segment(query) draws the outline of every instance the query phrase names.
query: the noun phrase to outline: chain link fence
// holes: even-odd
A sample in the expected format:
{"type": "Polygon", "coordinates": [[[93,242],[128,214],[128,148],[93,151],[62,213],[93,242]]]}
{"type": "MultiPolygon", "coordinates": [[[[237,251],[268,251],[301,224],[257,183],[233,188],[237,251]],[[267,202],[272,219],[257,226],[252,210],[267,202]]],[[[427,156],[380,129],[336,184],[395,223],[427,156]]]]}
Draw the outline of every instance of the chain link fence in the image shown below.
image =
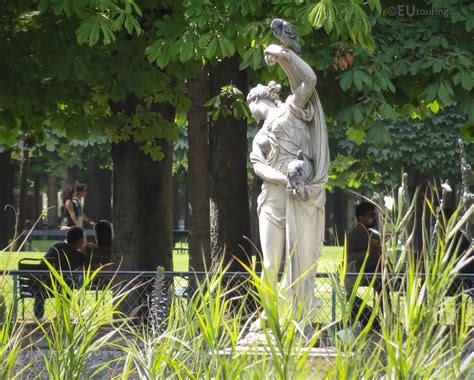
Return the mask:
{"type": "MultiPolygon", "coordinates": [[[[84,308],[96,301],[101,295],[102,300],[110,299],[121,292],[127,292],[118,309],[133,320],[141,321],[152,319],[156,325],[165,325],[172,302],[179,303],[180,307],[187,307],[197,289],[206,289],[206,272],[167,272],[160,270],[155,272],[122,271],[118,272],[101,271],[88,286],[81,301],[84,308]]],[[[44,316],[54,317],[54,300],[50,291],[53,279],[48,271],[38,271],[16,270],[3,274],[3,288],[0,293],[6,307],[12,306],[14,319],[32,320],[39,318],[38,303],[44,302],[44,316]]],[[[315,294],[323,302],[316,322],[327,324],[342,319],[341,302],[345,302],[340,296],[342,286],[336,274],[317,273],[315,280],[315,294]]],[[[245,301],[250,313],[259,306],[251,294],[256,292],[252,286],[248,273],[225,273],[220,277],[223,285],[227,290],[226,296],[233,299],[237,308],[245,301]]],[[[458,277],[447,293],[447,297],[453,296],[452,311],[462,302],[467,304],[468,317],[473,319],[474,275],[463,275],[458,277]]],[[[63,276],[66,284],[73,289],[79,289],[82,285],[84,277],[83,273],[65,273],[63,276]]],[[[370,284],[373,274],[365,274],[357,293],[371,292],[370,298],[373,303],[376,295],[370,284]]],[[[399,305],[404,296],[403,286],[389,289],[392,303],[399,305]]],[[[446,318],[445,323],[452,323],[453,316],[446,318]]],[[[357,273],[348,275],[356,278],[357,273]]]]}

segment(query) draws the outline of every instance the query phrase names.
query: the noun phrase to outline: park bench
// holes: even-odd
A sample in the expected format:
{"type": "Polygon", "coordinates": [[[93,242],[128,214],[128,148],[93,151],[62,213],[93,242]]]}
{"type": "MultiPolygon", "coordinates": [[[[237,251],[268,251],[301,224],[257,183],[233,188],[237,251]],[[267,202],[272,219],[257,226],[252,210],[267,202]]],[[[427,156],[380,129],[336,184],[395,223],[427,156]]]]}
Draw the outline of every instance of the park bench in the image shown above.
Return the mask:
{"type": "Polygon", "coordinates": [[[45,270],[45,266],[42,259],[26,258],[19,261],[18,265],[18,269],[20,272],[17,278],[18,295],[17,300],[22,302],[22,319],[24,319],[24,311],[25,307],[24,302],[26,298],[35,298],[36,294],[42,290],[42,284],[47,282],[50,278],[49,270],[45,270]]]}
{"type": "MultiPolygon", "coordinates": [[[[23,258],[18,263],[18,268],[19,274],[17,277],[17,284],[18,294],[17,301],[22,301],[22,317],[24,320],[24,301],[28,298],[34,298],[40,292],[44,292],[44,298],[51,296],[43,284],[47,287],[51,286],[51,274],[42,258],[23,258]]],[[[106,276],[98,275],[89,285],[87,290],[95,291],[95,298],[98,299],[98,292],[105,289],[112,276],[106,276]]],[[[63,271],[62,275],[68,285],[73,289],[82,282],[82,272],[68,271],[63,271]]],[[[92,256],[89,262],[92,268],[97,268],[100,266],[107,270],[114,267],[114,264],[110,262],[110,258],[99,256],[92,256]]],[[[51,263],[51,258],[47,260],[51,263]]]]}

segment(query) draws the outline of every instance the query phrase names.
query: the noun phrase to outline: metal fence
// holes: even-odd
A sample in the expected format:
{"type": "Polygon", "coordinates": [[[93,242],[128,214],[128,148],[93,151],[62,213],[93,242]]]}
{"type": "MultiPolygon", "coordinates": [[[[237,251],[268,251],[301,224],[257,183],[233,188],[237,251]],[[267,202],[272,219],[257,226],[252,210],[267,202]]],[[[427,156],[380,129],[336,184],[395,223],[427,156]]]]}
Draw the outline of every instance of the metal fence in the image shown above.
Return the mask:
{"type": "MultiPolygon", "coordinates": [[[[201,289],[205,284],[206,272],[175,272],[101,271],[85,290],[83,304],[86,307],[98,299],[99,294],[110,298],[119,293],[128,290],[129,294],[123,300],[120,310],[135,317],[149,318],[150,314],[160,320],[166,320],[171,302],[177,302],[185,308],[199,285],[201,289]]],[[[44,301],[45,314],[49,316],[54,314],[54,302],[48,290],[52,280],[49,271],[25,271],[15,270],[4,274],[4,287],[1,292],[7,305],[13,306],[13,317],[27,320],[35,318],[35,307],[40,302],[44,301]]],[[[323,302],[316,322],[327,324],[341,319],[341,302],[345,302],[338,295],[341,286],[335,274],[317,273],[315,280],[315,294],[323,302]]],[[[246,301],[250,310],[255,309],[256,303],[250,295],[253,290],[248,273],[224,273],[221,278],[227,292],[227,296],[234,298],[237,306],[246,301]]],[[[473,318],[474,275],[463,275],[458,277],[446,296],[459,295],[461,291],[464,296],[455,298],[467,303],[468,317],[473,318]]],[[[67,285],[74,289],[80,289],[83,279],[83,273],[75,273],[63,274],[67,285]]],[[[371,291],[372,302],[375,297],[370,280],[375,276],[380,282],[380,275],[364,274],[360,287],[359,292],[371,291]]],[[[399,300],[403,295],[403,286],[391,288],[390,298],[399,300]]],[[[452,322],[453,316],[447,318],[446,324],[452,322]]],[[[349,274],[351,278],[358,274],[349,274]]],[[[453,311],[456,306],[453,300],[453,311]]]]}

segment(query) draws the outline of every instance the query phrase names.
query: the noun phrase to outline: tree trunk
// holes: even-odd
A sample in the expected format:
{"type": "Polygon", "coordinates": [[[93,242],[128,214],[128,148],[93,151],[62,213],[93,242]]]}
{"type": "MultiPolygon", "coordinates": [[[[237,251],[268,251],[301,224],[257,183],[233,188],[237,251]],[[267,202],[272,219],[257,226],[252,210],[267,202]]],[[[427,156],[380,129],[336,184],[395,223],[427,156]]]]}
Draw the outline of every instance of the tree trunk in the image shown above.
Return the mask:
{"type": "MultiPolygon", "coordinates": [[[[250,245],[244,237],[250,238],[250,227],[248,197],[247,168],[247,153],[246,120],[237,120],[231,116],[225,116],[221,113],[218,119],[211,123],[209,138],[210,158],[210,170],[211,228],[211,248],[212,256],[216,257],[225,253],[224,262],[231,262],[231,270],[241,270],[241,265],[234,259],[238,259],[250,266],[251,260],[251,250],[250,245]]],[[[222,87],[231,84],[243,90],[247,89],[247,83],[246,72],[239,70],[239,61],[235,56],[231,58],[226,58],[216,67],[212,67],[210,71],[210,82],[211,96],[219,95],[222,87]]],[[[222,106],[231,108],[233,104],[226,104],[226,99],[222,99],[222,106]]]]}
{"type": "MultiPolygon", "coordinates": [[[[113,209],[112,209],[114,237],[112,259],[123,270],[155,271],[159,265],[166,270],[173,270],[172,253],[172,193],[172,145],[164,140],[149,141],[163,150],[164,158],[160,161],[155,161],[131,140],[112,144],[112,160],[113,164],[112,183],[113,209]]],[[[133,286],[139,286],[130,292],[119,308],[137,323],[148,323],[152,304],[154,285],[149,278],[138,278],[127,285],[123,283],[116,289],[133,286]]],[[[113,114],[122,113],[131,118],[141,101],[131,94],[123,101],[110,104],[113,114]]],[[[171,120],[174,113],[170,106],[160,105],[152,105],[153,111],[159,112],[166,120],[171,120]]],[[[170,289],[167,282],[166,290],[170,289]]]]}
{"type": "Polygon", "coordinates": [[[13,185],[12,178],[11,155],[11,150],[9,149],[0,153],[0,184],[1,182],[0,191],[0,249],[3,249],[8,246],[10,235],[10,213],[12,216],[14,211],[5,207],[10,203],[10,193],[12,190],[13,185]]]}
{"type": "Polygon", "coordinates": [[[114,261],[121,264],[121,269],[128,270],[156,270],[157,266],[162,266],[166,270],[172,270],[172,148],[170,144],[162,142],[160,144],[165,155],[162,161],[153,161],[150,156],[144,153],[136,143],[128,141],[112,145],[113,173],[113,211],[114,233],[114,261]]]}
{"type": "Polygon", "coordinates": [[[429,212],[426,208],[425,195],[427,194],[428,186],[427,180],[424,176],[417,172],[413,171],[408,173],[408,186],[409,198],[413,199],[416,195],[415,202],[414,214],[407,226],[408,232],[407,230],[408,235],[414,233],[411,247],[408,247],[413,250],[417,258],[421,259],[423,244],[423,231],[426,225],[423,225],[424,216],[427,216],[427,212],[429,212]]]}
{"type": "Polygon", "coordinates": [[[188,115],[188,137],[189,141],[188,160],[188,180],[189,220],[189,236],[188,240],[189,256],[189,266],[191,270],[199,271],[209,267],[210,261],[210,230],[209,179],[209,148],[208,141],[209,133],[208,128],[207,111],[204,105],[209,97],[208,69],[203,69],[196,78],[189,82],[188,88],[188,92],[192,105],[188,115]]]}
{"type": "Polygon", "coordinates": [[[76,181],[76,168],[74,167],[69,167],[67,171],[67,174],[65,182],[65,187],[68,186],[75,187],[76,181]]]}
{"type": "Polygon", "coordinates": [[[97,158],[93,158],[86,161],[87,195],[84,201],[84,213],[94,221],[103,220],[111,220],[112,216],[112,174],[111,170],[100,168],[97,158]]]}
{"type": "Polygon", "coordinates": [[[17,201],[16,208],[17,212],[15,225],[16,231],[15,236],[19,238],[15,241],[15,250],[19,250],[19,249],[22,244],[23,240],[20,235],[25,228],[25,215],[26,205],[27,183],[28,174],[29,158],[29,151],[26,147],[22,149],[21,156],[19,175],[19,195],[17,201]]]}
{"type": "Polygon", "coordinates": [[[34,208],[33,212],[34,218],[31,222],[32,225],[36,224],[38,227],[42,227],[43,224],[41,219],[39,218],[42,218],[42,195],[40,190],[41,186],[41,177],[40,175],[36,175],[34,179],[33,192],[34,208]]]}
{"type": "Polygon", "coordinates": [[[59,188],[57,176],[49,176],[47,184],[47,197],[48,209],[47,213],[48,221],[48,228],[58,228],[59,224],[58,215],[58,192],[59,188]]]}
{"type": "MultiPolygon", "coordinates": [[[[160,143],[165,155],[162,161],[153,161],[150,156],[144,153],[137,144],[131,141],[112,144],[113,176],[113,226],[114,232],[113,253],[112,257],[114,262],[120,265],[121,270],[141,270],[155,271],[159,265],[166,270],[173,270],[172,261],[172,146],[164,142],[160,143]]],[[[119,309],[139,324],[149,322],[150,312],[153,297],[154,283],[148,278],[139,278],[128,284],[121,284],[126,287],[137,286],[126,298],[119,309]]]]}

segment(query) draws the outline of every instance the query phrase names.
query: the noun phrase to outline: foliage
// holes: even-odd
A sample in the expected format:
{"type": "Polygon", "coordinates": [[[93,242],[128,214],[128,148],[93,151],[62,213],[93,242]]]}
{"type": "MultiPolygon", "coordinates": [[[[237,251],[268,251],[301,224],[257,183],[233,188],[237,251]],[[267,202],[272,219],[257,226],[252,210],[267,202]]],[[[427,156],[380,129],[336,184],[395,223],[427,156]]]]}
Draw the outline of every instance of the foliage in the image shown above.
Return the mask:
{"type": "MultiPolygon", "coordinates": [[[[425,178],[436,177],[450,180],[451,184],[456,184],[460,183],[461,174],[460,169],[460,152],[457,140],[460,135],[460,126],[464,125],[467,120],[466,116],[457,114],[455,107],[449,107],[444,111],[440,111],[436,114],[430,114],[423,119],[411,115],[394,121],[389,119],[378,119],[373,121],[367,133],[371,137],[372,143],[363,140],[354,142],[337,126],[329,131],[333,157],[330,172],[330,186],[349,187],[358,188],[362,183],[369,184],[383,184],[389,186],[399,185],[402,172],[407,172],[411,175],[422,174],[425,178]]],[[[468,157],[474,157],[474,144],[466,144],[466,153],[468,157]]]]}
{"type": "Polygon", "coordinates": [[[8,8],[9,12],[0,19],[0,34],[4,42],[0,48],[3,56],[9,57],[0,68],[2,75],[0,81],[3,91],[0,97],[0,135],[2,144],[14,145],[21,136],[33,136],[37,146],[45,145],[47,150],[54,151],[58,138],[94,141],[106,137],[114,141],[133,139],[155,158],[160,158],[160,152],[153,140],[162,137],[172,140],[177,134],[177,128],[166,122],[154,108],[154,103],[170,100],[174,95],[162,90],[167,88],[167,76],[146,63],[145,57],[135,53],[145,50],[146,42],[140,25],[135,17],[141,17],[142,13],[133,0],[96,2],[40,1],[37,11],[22,3],[8,8]],[[144,99],[129,116],[122,115],[122,125],[117,124],[110,110],[110,103],[124,100],[130,93],[144,99]],[[94,45],[100,41],[108,47],[92,48],[81,44],[94,45]],[[116,34],[123,28],[125,32],[118,41],[116,34]],[[135,35],[128,40],[126,32],[135,35]],[[74,43],[76,31],[78,43],[74,43]]]}
{"type": "Polygon", "coordinates": [[[181,127],[181,132],[179,138],[174,142],[173,153],[173,175],[181,177],[187,172],[188,166],[188,159],[187,161],[189,147],[188,140],[188,136],[187,125],[181,127]]]}
{"type": "Polygon", "coordinates": [[[30,365],[27,365],[21,369],[16,368],[16,362],[21,351],[21,347],[22,339],[26,339],[29,337],[25,333],[25,324],[12,320],[12,313],[10,309],[4,316],[4,317],[0,322],[0,357],[1,361],[0,368],[0,378],[12,378],[14,374],[20,374],[30,365]]]}
{"type": "Polygon", "coordinates": [[[102,268],[92,271],[88,269],[83,273],[82,282],[76,290],[62,273],[57,272],[46,260],[48,268],[51,273],[52,286],[47,288],[54,295],[54,307],[55,317],[50,316],[50,323],[39,325],[49,349],[50,355],[43,354],[48,374],[51,378],[57,379],[66,378],[80,378],[88,371],[86,361],[91,358],[98,352],[106,347],[109,341],[118,333],[114,330],[110,331],[100,337],[101,330],[113,321],[119,326],[122,317],[117,309],[127,294],[134,289],[116,292],[111,298],[108,294],[112,289],[113,278],[104,287],[104,291],[99,292],[97,299],[88,308],[82,305],[87,296],[87,292],[93,284],[102,268]]]}
{"type": "Polygon", "coordinates": [[[220,116],[226,117],[233,116],[237,120],[244,118],[250,119],[251,115],[249,109],[242,93],[239,89],[231,85],[222,87],[220,94],[210,99],[205,105],[210,108],[209,114],[215,122],[220,116]]]}
{"type": "MultiPolygon", "coordinates": [[[[405,6],[377,1],[321,1],[299,0],[291,4],[284,0],[266,1],[229,1],[190,0],[154,2],[147,0],[113,0],[97,1],[43,0],[33,3],[19,1],[5,2],[5,11],[0,17],[0,55],[5,58],[0,64],[0,146],[14,146],[19,141],[32,137],[37,145],[51,151],[58,148],[57,140],[108,140],[113,142],[133,140],[157,160],[163,155],[155,140],[163,138],[170,142],[178,139],[191,104],[186,94],[186,81],[196,75],[204,64],[217,65],[225,58],[236,57],[241,61],[241,69],[248,70],[249,84],[276,79],[286,81],[285,75],[276,67],[264,67],[262,48],[275,41],[268,26],[273,15],[289,20],[294,25],[303,49],[303,56],[319,73],[318,89],[329,125],[343,131],[348,139],[358,144],[366,142],[376,150],[382,145],[394,147],[395,129],[378,126],[374,120],[396,119],[414,113],[423,117],[455,103],[453,111],[469,118],[457,126],[468,140],[473,137],[474,104],[472,97],[473,76],[472,17],[473,5],[459,0],[427,0],[418,2],[412,6],[425,12],[411,14],[405,6]],[[169,103],[174,109],[174,121],[163,117],[159,107],[169,103]]],[[[214,97],[210,102],[221,112],[229,112],[240,118],[248,112],[243,101],[239,101],[224,107],[214,97]]],[[[364,178],[367,165],[355,176],[364,178]]],[[[361,181],[353,177],[348,181],[355,184],[361,181]]]]}
{"type": "Polygon", "coordinates": [[[362,1],[339,1],[335,2],[329,1],[321,1],[316,4],[309,15],[309,22],[317,29],[323,27],[328,36],[334,31],[333,35],[339,39],[344,40],[350,39],[352,42],[370,50],[374,49],[375,43],[371,34],[372,26],[364,7],[369,6],[370,11],[376,11],[377,16],[382,12],[381,5],[379,0],[371,0],[366,3],[362,1]]]}
{"type": "Polygon", "coordinates": [[[472,22],[469,16],[473,10],[473,5],[458,1],[440,1],[423,1],[410,5],[410,9],[423,10],[424,14],[407,12],[408,6],[386,4],[380,16],[380,7],[373,3],[365,4],[375,45],[373,49],[366,49],[363,43],[353,43],[341,35],[347,20],[335,17],[332,9],[338,4],[344,9],[345,2],[320,2],[315,8],[322,17],[315,26],[324,25],[330,39],[317,53],[318,68],[323,72],[328,85],[323,82],[320,91],[326,111],[338,121],[345,123],[348,137],[360,143],[364,138],[370,142],[374,141],[368,132],[373,119],[378,117],[394,119],[415,112],[424,117],[430,110],[434,112],[456,101],[457,113],[469,115],[469,121],[462,126],[465,137],[471,136],[474,113],[471,90],[474,83],[473,51],[470,42],[472,35],[472,22]],[[339,51],[351,51],[351,64],[344,68],[332,67],[333,59],[339,51]],[[328,94],[339,102],[333,104],[324,101],[328,94]],[[335,87],[332,79],[337,79],[339,86],[335,87]],[[332,29],[327,26],[331,23],[335,23],[332,29]],[[376,14],[371,13],[371,9],[376,9],[376,14]]]}

